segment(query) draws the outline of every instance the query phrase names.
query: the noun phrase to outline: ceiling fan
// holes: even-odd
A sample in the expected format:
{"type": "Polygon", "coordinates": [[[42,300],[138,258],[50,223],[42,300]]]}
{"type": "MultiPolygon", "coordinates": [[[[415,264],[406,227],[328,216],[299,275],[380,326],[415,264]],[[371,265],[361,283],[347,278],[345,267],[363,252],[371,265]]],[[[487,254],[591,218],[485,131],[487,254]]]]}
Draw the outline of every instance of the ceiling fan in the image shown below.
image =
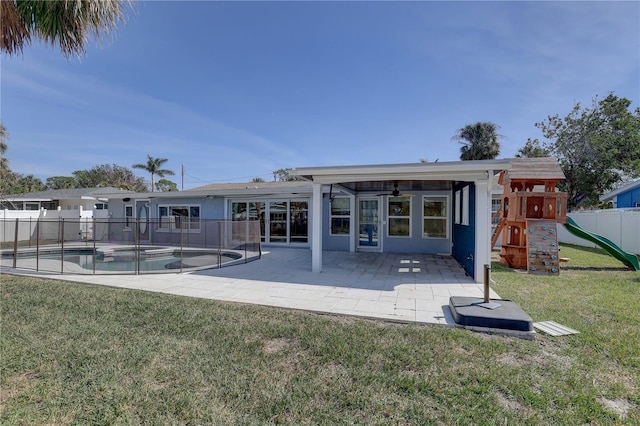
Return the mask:
{"type": "Polygon", "coordinates": [[[398,188],[398,184],[396,183],[394,183],[394,187],[393,191],[389,194],[378,194],[381,195],[389,195],[393,197],[412,197],[416,195],[414,194],[404,193],[400,193],[399,189],[398,188]]]}

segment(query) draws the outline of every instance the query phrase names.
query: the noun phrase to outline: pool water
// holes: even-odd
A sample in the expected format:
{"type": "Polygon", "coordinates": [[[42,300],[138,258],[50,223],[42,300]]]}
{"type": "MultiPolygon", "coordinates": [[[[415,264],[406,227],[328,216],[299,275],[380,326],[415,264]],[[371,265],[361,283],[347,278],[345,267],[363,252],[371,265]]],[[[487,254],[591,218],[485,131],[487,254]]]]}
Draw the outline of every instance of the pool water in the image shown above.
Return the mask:
{"type": "MultiPolygon", "coordinates": [[[[109,272],[129,272],[176,271],[181,269],[204,268],[213,268],[219,265],[239,259],[241,255],[235,253],[223,252],[219,255],[217,250],[208,250],[184,251],[181,256],[179,250],[165,250],[159,249],[149,250],[160,252],[149,254],[142,250],[138,254],[135,250],[127,249],[118,249],[108,253],[98,252],[95,257],[95,270],[109,272]]],[[[64,252],[64,262],[76,264],[86,270],[94,270],[94,256],[93,249],[71,249],[64,252]]],[[[60,260],[60,253],[40,254],[40,259],[60,260]]]]}

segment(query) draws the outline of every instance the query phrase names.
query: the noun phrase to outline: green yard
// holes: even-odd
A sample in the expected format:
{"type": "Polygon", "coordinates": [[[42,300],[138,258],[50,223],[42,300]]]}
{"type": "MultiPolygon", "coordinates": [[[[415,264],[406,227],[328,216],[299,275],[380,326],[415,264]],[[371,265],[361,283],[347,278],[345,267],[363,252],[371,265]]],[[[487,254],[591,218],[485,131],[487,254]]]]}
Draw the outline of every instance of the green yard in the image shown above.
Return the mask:
{"type": "Polygon", "coordinates": [[[534,277],[494,265],[495,290],[504,298],[514,300],[537,321],[552,320],[579,330],[580,334],[556,338],[539,335],[535,342],[439,326],[405,325],[307,313],[32,278],[1,276],[0,391],[0,424],[70,424],[370,424],[640,424],[640,273],[623,270],[618,262],[601,252],[562,246],[562,256],[572,258],[559,277],[534,277]]]}

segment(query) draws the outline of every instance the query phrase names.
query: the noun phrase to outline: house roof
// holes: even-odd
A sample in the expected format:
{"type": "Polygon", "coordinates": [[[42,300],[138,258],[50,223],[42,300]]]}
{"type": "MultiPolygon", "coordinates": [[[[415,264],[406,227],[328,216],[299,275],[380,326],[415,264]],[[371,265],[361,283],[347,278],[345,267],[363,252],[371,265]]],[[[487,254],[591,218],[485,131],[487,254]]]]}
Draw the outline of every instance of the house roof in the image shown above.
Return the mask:
{"type": "Polygon", "coordinates": [[[285,182],[261,182],[239,183],[222,183],[210,184],[186,190],[185,192],[196,191],[219,191],[232,190],[255,189],[284,188],[293,188],[303,186],[308,187],[310,183],[303,181],[287,181],[285,182]]]}
{"type": "Polygon", "coordinates": [[[350,191],[390,191],[397,184],[401,184],[401,190],[422,190],[427,180],[430,188],[447,189],[451,187],[451,182],[483,180],[500,171],[511,169],[511,159],[501,159],[499,160],[485,160],[421,163],[365,165],[318,167],[304,167],[295,169],[290,173],[295,176],[299,176],[317,183],[328,184],[337,184],[350,191]]]}
{"type": "Polygon", "coordinates": [[[302,193],[307,194],[312,192],[312,184],[307,181],[292,181],[288,182],[262,182],[240,183],[229,183],[211,184],[183,191],[134,193],[135,194],[111,194],[113,198],[124,199],[128,198],[139,199],[153,199],[188,198],[235,196],[259,196],[283,194],[298,194],[302,193]]]}
{"type": "Polygon", "coordinates": [[[366,165],[308,167],[297,168],[291,171],[291,175],[305,179],[300,181],[276,182],[225,183],[210,184],[179,192],[150,192],[144,193],[120,192],[107,194],[108,198],[117,199],[156,199],[214,197],[239,197],[277,195],[281,194],[294,195],[310,194],[313,190],[313,183],[325,184],[324,191],[339,191],[351,193],[366,192],[391,192],[397,183],[401,191],[438,189],[443,190],[451,189],[454,182],[486,180],[499,172],[512,169],[514,164],[519,164],[530,173],[534,173],[536,164],[545,167],[545,176],[550,176],[564,178],[556,159],[510,159],[442,162],[366,165]]]}
{"type": "Polygon", "coordinates": [[[65,200],[92,199],[103,198],[108,199],[110,194],[130,194],[135,192],[127,190],[123,190],[112,187],[95,187],[93,188],[76,188],[52,190],[41,191],[26,193],[5,196],[5,199],[9,201],[42,201],[65,200]]]}
{"type": "Polygon", "coordinates": [[[640,187],[640,179],[629,183],[615,190],[601,196],[600,197],[600,201],[606,201],[612,199],[618,195],[626,192],[640,187]]]}

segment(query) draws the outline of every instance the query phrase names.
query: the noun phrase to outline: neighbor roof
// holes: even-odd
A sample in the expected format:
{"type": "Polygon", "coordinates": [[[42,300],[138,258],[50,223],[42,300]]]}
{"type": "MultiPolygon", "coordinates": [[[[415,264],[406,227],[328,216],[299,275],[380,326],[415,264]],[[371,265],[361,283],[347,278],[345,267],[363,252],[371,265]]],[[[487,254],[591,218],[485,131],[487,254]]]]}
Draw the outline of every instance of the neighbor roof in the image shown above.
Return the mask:
{"type": "Polygon", "coordinates": [[[629,183],[615,190],[603,195],[600,197],[600,201],[606,201],[612,199],[616,196],[620,194],[634,189],[640,187],[640,179],[637,180],[629,183]]]}
{"type": "Polygon", "coordinates": [[[76,188],[52,190],[41,191],[26,193],[5,196],[5,199],[12,201],[42,201],[65,200],[89,199],[102,198],[108,198],[108,195],[116,193],[118,194],[135,193],[134,191],[124,190],[112,187],[96,187],[92,188],[76,188]]]}

